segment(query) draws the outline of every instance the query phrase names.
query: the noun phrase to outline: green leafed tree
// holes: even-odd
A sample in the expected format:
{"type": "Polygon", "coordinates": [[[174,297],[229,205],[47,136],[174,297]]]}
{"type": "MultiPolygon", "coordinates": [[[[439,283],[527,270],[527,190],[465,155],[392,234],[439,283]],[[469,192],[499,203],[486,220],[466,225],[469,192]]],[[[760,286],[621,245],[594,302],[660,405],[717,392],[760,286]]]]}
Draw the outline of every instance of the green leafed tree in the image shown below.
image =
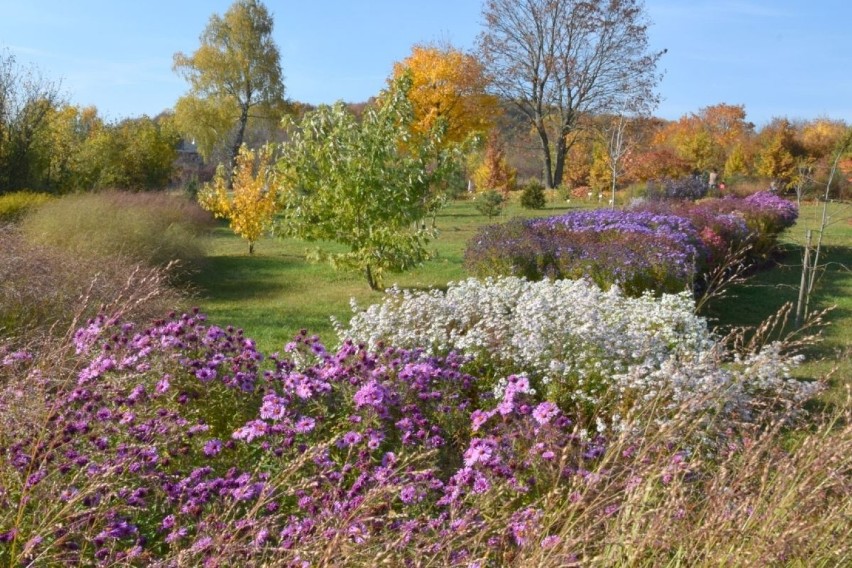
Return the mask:
{"type": "Polygon", "coordinates": [[[327,259],[336,267],[354,269],[364,273],[371,288],[381,289],[383,272],[407,270],[428,257],[427,245],[430,234],[424,222],[434,201],[429,199],[431,188],[445,180],[454,171],[457,160],[455,150],[441,146],[443,130],[439,122],[426,136],[411,137],[411,127],[414,115],[408,93],[412,82],[408,75],[396,80],[380,97],[378,103],[366,109],[360,121],[343,103],[321,107],[305,114],[299,124],[290,121],[291,139],[284,146],[278,164],[282,195],[278,233],[310,240],[331,240],[346,245],[349,250],[343,253],[321,254],[318,258],[327,259]]]}
{"type": "Polygon", "coordinates": [[[257,0],[237,0],[223,16],[214,13],[200,38],[200,47],[191,55],[177,53],[174,57],[174,69],[191,84],[189,92],[176,103],[176,123],[183,134],[195,140],[201,154],[207,159],[220,146],[230,143],[230,157],[232,164],[238,155],[249,121],[255,119],[264,120],[277,119],[283,104],[284,91],[279,51],[272,37],[273,19],[266,7],[257,0]]]}

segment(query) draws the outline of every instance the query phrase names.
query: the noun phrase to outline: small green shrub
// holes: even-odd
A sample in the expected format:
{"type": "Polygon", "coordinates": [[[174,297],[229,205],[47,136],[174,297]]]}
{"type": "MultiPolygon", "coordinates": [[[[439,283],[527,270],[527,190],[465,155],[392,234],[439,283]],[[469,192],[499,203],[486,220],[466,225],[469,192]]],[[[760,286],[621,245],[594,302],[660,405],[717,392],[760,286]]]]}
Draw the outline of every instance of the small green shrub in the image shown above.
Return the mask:
{"type": "Polygon", "coordinates": [[[50,201],[52,197],[46,194],[27,191],[19,191],[0,196],[0,223],[17,222],[30,211],[50,201]]]}
{"type": "Polygon", "coordinates": [[[547,205],[547,199],[544,194],[544,186],[536,179],[532,179],[524,186],[524,190],[521,194],[521,206],[525,209],[544,209],[544,206],[547,205]]]}
{"type": "Polygon", "coordinates": [[[32,243],[56,247],[74,255],[87,258],[102,258],[119,256],[150,266],[163,266],[177,260],[182,270],[194,268],[204,257],[205,241],[204,237],[213,219],[195,203],[183,197],[160,193],[134,193],[111,191],[109,192],[71,195],[47,203],[22,221],[23,236],[32,243]]]}
{"type": "Polygon", "coordinates": [[[485,215],[490,219],[500,214],[507,199],[499,192],[494,190],[489,190],[478,196],[475,203],[475,207],[481,214],[485,215]]]}

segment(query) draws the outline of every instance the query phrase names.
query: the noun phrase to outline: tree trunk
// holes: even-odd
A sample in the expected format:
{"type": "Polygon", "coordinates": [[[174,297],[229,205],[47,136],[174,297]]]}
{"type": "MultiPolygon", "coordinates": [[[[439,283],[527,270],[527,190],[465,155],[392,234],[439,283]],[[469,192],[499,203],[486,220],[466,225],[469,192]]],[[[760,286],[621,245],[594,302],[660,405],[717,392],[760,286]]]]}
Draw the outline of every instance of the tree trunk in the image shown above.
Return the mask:
{"type": "Polygon", "coordinates": [[[565,135],[561,135],[556,144],[556,159],[553,177],[553,187],[560,187],[564,173],[565,158],[566,158],[568,148],[565,141],[565,135]]]}
{"type": "Polygon", "coordinates": [[[232,148],[230,168],[232,172],[236,164],[236,160],[243,142],[248,119],[248,114],[249,108],[246,104],[242,109],[237,134],[232,148]]]}
{"type": "Polygon", "coordinates": [[[535,125],[537,133],[539,137],[541,146],[543,163],[543,177],[547,188],[552,190],[554,181],[552,165],[551,150],[548,136],[545,127],[543,123],[536,123],[535,125]]]}
{"type": "Polygon", "coordinates": [[[249,241],[249,253],[251,256],[254,252],[254,241],[249,241]]]}
{"type": "Polygon", "coordinates": [[[381,289],[378,284],[372,272],[371,267],[368,263],[365,268],[366,277],[371,290],[380,291],[381,289]]]}

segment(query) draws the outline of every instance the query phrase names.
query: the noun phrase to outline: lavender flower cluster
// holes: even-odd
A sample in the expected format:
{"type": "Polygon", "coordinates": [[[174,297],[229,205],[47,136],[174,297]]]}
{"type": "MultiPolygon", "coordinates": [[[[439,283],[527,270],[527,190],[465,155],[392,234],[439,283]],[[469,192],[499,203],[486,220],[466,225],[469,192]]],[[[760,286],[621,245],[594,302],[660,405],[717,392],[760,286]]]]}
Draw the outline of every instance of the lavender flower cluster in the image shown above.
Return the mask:
{"type": "MultiPolygon", "coordinates": [[[[443,542],[482,534],[497,559],[505,550],[559,540],[537,524],[536,500],[554,484],[580,484],[606,451],[606,440],[576,437],[571,422],[555,405],[535,397],[526,377],[510,377],[500,398],[481,388],[479,381],[461,371],[462,360],[456,356],[434,357],[417,350],[388,348],[372,351],[348,341],[332,354],[315,338],[302,334],[264,364],[252,341],[236,330],[209,325],[198,313],[170,318],[141,331],[105,318],[97,318],[76,333],[62,366],[25,352],[4,357],[0,371],[0,407],[5,425],[0,440],[0,560],[11,565],[144,565],[161,564],[224,565],[238,561],[250,564],[313,565],[330,545],[367,548],[377,539],[397,543],[394,553],[399,562],[413,564],[424,555],[443,553],[443,542]],[[478,500],[498,493],[518,510],[503,524],[488,523],[478,500]]],[[[461,546],[449,553],[454,562],[467,560],[471,552],[461,546]]]]}
{"type": "Polygon", "coordinates": [[[704,253],[698,233],[688,220],[674,215],[658,215],[651,212],[600,210],[574,212],[553,218],[518,221],[484,228],[469,242],[465,252],[465,267],[475,276],[514,275],[533,280],[545,278],[568,279],[589,278],[605,289],[617,283],[621,289],[637,296],[646,290],[677,292],[687,288],[694,278],[696,264],[704,253]]]}
{"type": "Polygon", "coordinates": [[[510,275],[535,280],[546,278],[589,278],[604,289],[616,284],[624,291],[635,296],[647,291],[667,293],[698,289],[702,275],[722,265],[730,251],[750,246],[749,262],[762,261],[774,251],[779,233],[794,223],[798,214],[795,204],[763,191],[744,199],[732,198],[703,200],[699,202],[681,201],[650,202],[628,211],[607,210],[577,211],[547,219],[515,220],[505,224],[484,227],[468,243],[465,253],[465,266],[475,277],[510,275]]]}

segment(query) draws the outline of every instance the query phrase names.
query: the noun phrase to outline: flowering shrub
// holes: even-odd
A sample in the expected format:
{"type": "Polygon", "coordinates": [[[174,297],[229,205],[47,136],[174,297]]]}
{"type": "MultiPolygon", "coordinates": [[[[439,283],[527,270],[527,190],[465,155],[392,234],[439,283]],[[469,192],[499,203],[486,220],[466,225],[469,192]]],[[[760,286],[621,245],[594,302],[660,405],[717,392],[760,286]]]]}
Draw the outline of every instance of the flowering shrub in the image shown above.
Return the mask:
{"type": "Polygon", "coordinates": [[[794,204],[764,191],[744,199],[731,198],[706,200],[695,203],[687,201],[651,201],[627,211],[608,210],[578,211],[547,219],[513,220],[506,224],[483,227],[469,242],[465,252],[465,267],[475,276],[519,276],[532,280],[588,277],[604,289],[616,284],[627,294],[638,295],[646,291],[675,293],[685,289],[699,291],[703,275],[724,266],[730,252],[748,248],[747,262],[763,261],[776,247],[778,234],[796,221],[797,210],[794,204]]]}
{"type": "Polygon", "coordinates": [[[742,215],[735,213],[736,209],[726,212],[717,208],[715,204],[716,200],[705,200],[696,203],[688,202],[665,201],[645,202],[633,207],[632,210],[659,215],[675,216],[688,220],[697,232],[702,245],[701,250],[705,253],[700,264],[705,269],[718,265],[730,250],[737,250],[749,245],[753,242],[755,234],[749,227],[742,215]]]}
{"type": "Polygon", "coordinates": [[[704,255],[699,235],[689,221],[673,215],[657,215],[650,212],[600,210],[582,211],[550,218],[516,221],[503,225],[485,227],[470,241],[465,252],[465,267],[476,276],[514,275],[534,280],[545,278],[589,278],[605,289],[616,283],[626,292],[637,295],[648,289],[663,292],[677,292],[690,287],[695,273],[696,264],[704,255]]]}
{"type": "MultiPolygon", "coordinates": [[[[635,521],[648,528],[689,526],[689,502],[696,505],[695,520],[716,511],[700,505],[710,498],[739,499],[760,511],[767,489],[737,488],[738,494],[711,492],[715,478],[701,476],[701,463],[680,446],[691,430],[706,431],[706,423],[691,412],[669,422],[645,421],[661,427],[584,436],[560,406],[543,398],[526,375],[509,375],[495,394],[483,380],[466,372],[466,356],[344,341],[334,353],[304,333],[266,361],[241,331],[209,325],[201,313],[170,317],[142,330],[103,316],[90,321],[63,345],[48,345],[43,351],[0,352],[0,563],[11,565],[272,565],[295,566],[328,565],[568,565],[606,555],[610,536],[635,521]]],[[[701,354],[706,331],[681,305],[685,296],[630,299],[580,283],[593,300],[622,302],[636,323],[622,322],[623,350],[656,344],[668,367],[631,370],[639,376],[668,375],[700,376],[700,367],[664,354],[681,352],[678,343],[691,344],[701,354]],[[651,310],[630,310],[641,301],[651,310]]],[[[837,443],[823,443],[817,455],[830,468],[816,478],[823,498],[809,499],[833,516],[850,455],[837,443]]],[[[791,361],[773,348],[731,365],[761,388],[778,391],[778,376],[791,361]]],[[[483,299],[488,317],[519,305],[524,285],[504,282],[504,294],[468,286],[483,299]]],[[[577,333],[592,336],[620,321],[614,311],[594,313],[577,333]]],[[[748,524],[735,507],[721,522],[720,534],[748,524]]],[[[485,333],[512,329],[498,320],[479,336],[499,350],[503,340],[485,333]]],[[[561,298],[565,293],[537,298],[540,312],[561,298]]],[[[724,456],[739,456],[738,439],[731,435],[724,456]]],[[[800,473],[813,462],[789,470],[790,479],[812,479],[800,473]]],[[[676,533],[654,533],[655,540],[671,541],[676,533]]],[[[829,440],[841,442],[850,435],[845,431],[829,440]]],[[[719,470],[739,472],[734,461],[719,470]]],[[[790,494],[784,484],[770,494],[790,494]]]]}
{"type": "Polygon", "coordinates": [[[743,220],[750,234],[750,242],[753,248],[751,256],[755,261],[763,260],[775,250],[779,234],[794,224],[798,217],[798,209],[795,203],[777,196],[767,191],[752,194],[742,199],[731,197],[703,201],[683,210],[682,214],[692,219],[699,216],[711,217],[736,216],[743,220]]]}
{"type": "Polygon", "coordinates": [[[608,424],[627,414],[637,402],[654,399],[659,406],[659,420],[687,402],[698,411],[717,404],[726,413],[743,416],[755,399],[777,396],[797,402],[811,395],[814,387],[786,378],[799,359],[780,355],[775,343],[732,364],[725,363],[725,348],[709,333],[705,320],[693,314],[693,301],[687,292],[655,298],[647,294],[636,298],[625,296],[616,287],[604,292],[587,281],[566,280],[531,282],[512,277],[483,281],[472,279],[450,285],[446,291],[415,292],[392,290],[384,302],[355,313],[347,328],[338,324],[338,336],[376,347],[383,343],[406,347],[420,346],[435,355],[459,352],[469,357],[464,367],[478,376],[489,378],[499,396],[504,386],[503,377],[524,372],[540,395],[587,422],[596,418],[608,424]]]}
{"type": "MultiPolygon", "coordinates": [[[[286,347],[287,356],[272,355],[272,368],[260,372],[261,356],[240,332],[208,325],[200,314],[170,318],[140,332],[100,316],[76,333],[65,355],[67,364],[43,372],[47,362],[23,351],[5,355],[0,366],[0,406],[4,428],[0,432],[0,503],[0,558],[4,563],[148,565],[165,556],[190,564],[278,559],[286,563],[323,562],[319,554],[348,547],[366,548],[380,535],[400,539],[395,553],[401,557],[438,552],[436,542],[486,532],[495,551],[523,545],[537,531],[512,514],[510,524],[484,524],[475,498],[492,492],[509,497],[517,507],[530,505],[544,490],[598,461],[606,446],[602,439],[583,441],[573,435],[572,424],[552,403],[538,403],[524,377],[510,378],[500,400],[481,390],[475,378],[461,372],[458,357],[431,357],[417,350],[385,349],[374,353],[347,341],[336,353],[328,353],[318,340],[302,335],[286,347]],[[27,396],[19,389],[24,383],[31,386],[27,396]]],[[[464,548],[452,551],[455,558],[465,558],[464,548]]]]}

